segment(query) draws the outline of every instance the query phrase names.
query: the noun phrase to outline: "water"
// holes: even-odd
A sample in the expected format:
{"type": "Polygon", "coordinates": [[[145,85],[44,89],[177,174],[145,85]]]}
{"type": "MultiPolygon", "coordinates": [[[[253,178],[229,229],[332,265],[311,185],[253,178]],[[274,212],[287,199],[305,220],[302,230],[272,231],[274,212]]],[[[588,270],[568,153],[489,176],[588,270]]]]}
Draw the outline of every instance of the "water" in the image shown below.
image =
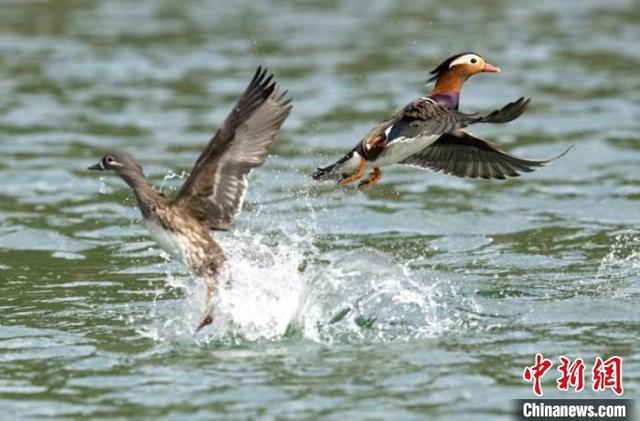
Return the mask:
{"type": "MultiPolygon", "coordinates": [[[[554,359],[561,354],[592,360],[596,355],[624,357],[625,397],[637,397],[640,383],[639,330],[640,260],[639,115],[640,15],[635,2],[506,2],[318,1],[208,2],[136,1],[52,1],[4,2],[0,7],[0,260],[0,409],[19,418],[291,418],[508,419],[512,398],[532,397],[531,387],[520,378],[536,351],[554,359]],[[102,177],[84,170],[109,150],[128,150],[138,157],[153,181],[173,192],[217,124],[221,122],[258,64],[268,65],[294,97],[295,108],[266,165],[253,173],[245,207],[233,231],[218,236],[232,263],[233,286],[220,290],[215,325],[194,336],[191,331],[202,309],[203,287],[177,263],[165,260],[144,231],[129,191],[116,177],[102,177]],[[535,173],[505,182],[471,181],[397,167],[385,169],[380,185],[365,193],[310,181],[312,169],[335,160],[384,116],[422,92],[427,72],[450,53],[476,49],[504,71],[499,75],[478,75],[467,84],[462,100],[465,111],[490,110],[522,95],[533,97],[533,106],[522,118],[508,125],[476,127],[475,131],[522,156],[545,159],[575,144],[569,155],[535,173]]],[[[574,396],[555,392],[553,375],[544,382],[545,397],[574,396]]]]}

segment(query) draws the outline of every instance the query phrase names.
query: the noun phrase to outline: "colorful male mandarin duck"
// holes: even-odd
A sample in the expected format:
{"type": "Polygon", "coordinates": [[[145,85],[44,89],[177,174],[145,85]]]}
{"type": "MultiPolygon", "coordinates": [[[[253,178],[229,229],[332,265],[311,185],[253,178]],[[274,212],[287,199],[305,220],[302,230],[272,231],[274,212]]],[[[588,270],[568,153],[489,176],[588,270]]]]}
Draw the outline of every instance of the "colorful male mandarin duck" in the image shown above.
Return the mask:
{"type": "Polygon", "coordinates": [[[468,114],[458,111],[460,92],[465,81],[475,73],[499,73],[500,69],[487,62],[479,55],[472,52],[453,55],[431,71],[429,82],[436,82],[430,95],[418,97],[391,117],[382,121],[372,130],[347,154],[332,165],[317,169],[312,176],[316,180],[338,180],[340,185],[346,185],[362,178],[368,165],[373,168],[372,174],[358,185],[363,188],[371,187],[381,179],[380,167],[398,163],[461,177],[492,179],[504,179],[508,176],[515,177],[521,172],[529,172],[564,155],[568,150],[556,157],[548,160],[530,160],[513,156],[487,141],[464,130],[466,126],[477,123],[489,123],[500,124],[509,122],[521,116],[531,100],[524,97],[486,115],[468,114]]]}

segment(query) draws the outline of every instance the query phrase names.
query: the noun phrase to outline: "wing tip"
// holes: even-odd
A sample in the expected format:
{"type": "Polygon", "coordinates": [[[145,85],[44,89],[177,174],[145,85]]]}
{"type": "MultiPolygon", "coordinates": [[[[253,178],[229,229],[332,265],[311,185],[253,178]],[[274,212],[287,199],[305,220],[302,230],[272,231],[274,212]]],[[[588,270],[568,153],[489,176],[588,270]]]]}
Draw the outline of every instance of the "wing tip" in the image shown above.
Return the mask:
{"type": "Polygon", "coordinates": [[[571,145],[562,152],[556,156],[549,159],[536,161],[531,160],[527,160],[526,165],[528,165],[527,167],[519,168],[516,176],[520,176],[522,172],[523,173],[528,173],[533,172],[540,168],[561,158],[573,149],[576,145],[571,145]]]}
{"type": "Polygon", "coordinates": [[[253,78],[249,86],[248,91],[255,90],[255,100],[258,100],[258,105],[268,99],[275,101],[278,105],[284,109],[290,110],[293,106],[292,102],[293,98],[289,95],[289,91],[287,90],[280,91],[274,73],[270,72],[266,66],[259,65],[253,78]]]}
{"type": "Polygon", "coordinates": [[[563,157],[564,156],[573,149],[574,149],[575,145],[573,144],[568,147],[568,148],[558,155],[556,157],[552,158],[549,160],[547,161],[551,162],[563,157]]]}
{"type": "Polygon", "coordinates": [[[256,70],[252,79],[247,88],[246,93],[252,100],[252,102],[256,100],[264,100],[270,96],[276,88],[276,83],[274,80],[274,74],[270,72],[266,66],[259,65],[256,70]]]}
{"type": "Polygon", "coordinates": [[[535,166],[539,167],[543,166],[547,164],[555,161],[563,157],[569,153],[576,146],[572,144],[566,149],[556,156],[548,159],[538,161],[534,161],[537,165],[535,166]]]}
{"type": "Polygon", "coordinates": [[[531,98],[522,96],[516,100],[507,104],[501,108],[494,111],[484,116],[477,117],[475,122],[498,124],[502,124],[510,122],[520,117],[526,110],[531,102],[531,98]]]}
{"type": "Polygon", "coordinates": [[[289,90],[285,90],[281,92],[276,88],[271,97],[273,101],[277,103],[280,107],[287,110],[292,110],[290,109],[294,107],[292,103],[293,99],[289,94],[289,90]]]}
{"type": "Polygon", "coordinates": [[[278,84],[275,79],[274,75],[266,66],[258,65],[254,74],[243,95],[237,105],[236,110],[242,115],[248,116],[252,113],[268,100],[273,100],[281,107],[288,110],[292,108],[291,104],[291,99],[286,97],[287,92],[280,94],[278,92],[278,84]]]}

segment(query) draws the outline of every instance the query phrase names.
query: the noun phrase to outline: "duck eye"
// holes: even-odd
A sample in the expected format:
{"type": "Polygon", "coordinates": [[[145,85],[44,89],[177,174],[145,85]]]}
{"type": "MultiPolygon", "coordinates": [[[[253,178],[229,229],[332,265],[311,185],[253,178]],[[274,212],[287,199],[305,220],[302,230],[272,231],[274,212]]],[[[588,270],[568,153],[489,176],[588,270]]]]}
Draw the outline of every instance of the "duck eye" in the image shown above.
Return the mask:
{"type": "Polygon", "coordinates": [[[475,64],[477,61],[477,59],[475,58],[473,58],[469,61],[473,64],[475,64]]]}
{"type": "Polygon", "coordinates": [[[113,157],[109,156],[109,158],[108,156],[106,160],[107,162],[108,163],[112,163],[114,161],[113,157]]]}

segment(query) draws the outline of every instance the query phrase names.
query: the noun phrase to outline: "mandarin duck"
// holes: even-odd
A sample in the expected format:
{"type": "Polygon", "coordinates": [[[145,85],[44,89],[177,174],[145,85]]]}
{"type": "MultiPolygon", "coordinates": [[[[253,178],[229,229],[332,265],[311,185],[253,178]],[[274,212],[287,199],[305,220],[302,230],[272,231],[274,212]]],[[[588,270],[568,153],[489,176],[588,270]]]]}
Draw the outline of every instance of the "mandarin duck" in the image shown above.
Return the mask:
{"type": "Polygon", "coordinates": [[[402,164],[461,177],[492,179],[502,179],[519,176],[521,172],[530,172],[564,155],[569,149],[554,158],[543,160],[535,160],[520,158],[506,152],[484,139],[465,130],[466,126],[478,123],[500,124],[509,122],[519,117],[529,105],[530,99],[522,97],[486,115],[469,114],[458,111],[461,88],[467,79],[478,73],[499,73],[500,69],[473,52],[466,52],[449,57],[430,72],[429,82],[436,82],[430,94],[417,98],[390,117],[383,120],[368,133],[352,150],[332,165],[317,169],[313,174],[314,180],[337,180],[341,186],[362,179],[368,166],[374,168],[369,177],[359,183],[359,187],[366,188],[375,185],[381,178],[381,167],[393,164],[402,164]]]}
{"type": "Polygon", "coordinates": [[[196,161],[189,176],[173,199],[169,199],[159,192],[146,178],[141,167],[131,155],[121,152],[109,153],[88,169],[100,171],[113,171],[131,187],[136,198],[145,224],[154,240],[169,254],[185,263],[193,272],[204,280],[207,292],[205,310],[197,326],[196,331],[213,321],[213,302],[215,289],[226,267],[226,260],[222,249],[210,234],[210,230],[229,230],[241,209],[248,184],[247,178],[251,170],[262,165],[270,147],[292,107],[286,95],[278,91],[266,69],[258,68],[252,80],[222,125],[208,143],[196,161]]]}

